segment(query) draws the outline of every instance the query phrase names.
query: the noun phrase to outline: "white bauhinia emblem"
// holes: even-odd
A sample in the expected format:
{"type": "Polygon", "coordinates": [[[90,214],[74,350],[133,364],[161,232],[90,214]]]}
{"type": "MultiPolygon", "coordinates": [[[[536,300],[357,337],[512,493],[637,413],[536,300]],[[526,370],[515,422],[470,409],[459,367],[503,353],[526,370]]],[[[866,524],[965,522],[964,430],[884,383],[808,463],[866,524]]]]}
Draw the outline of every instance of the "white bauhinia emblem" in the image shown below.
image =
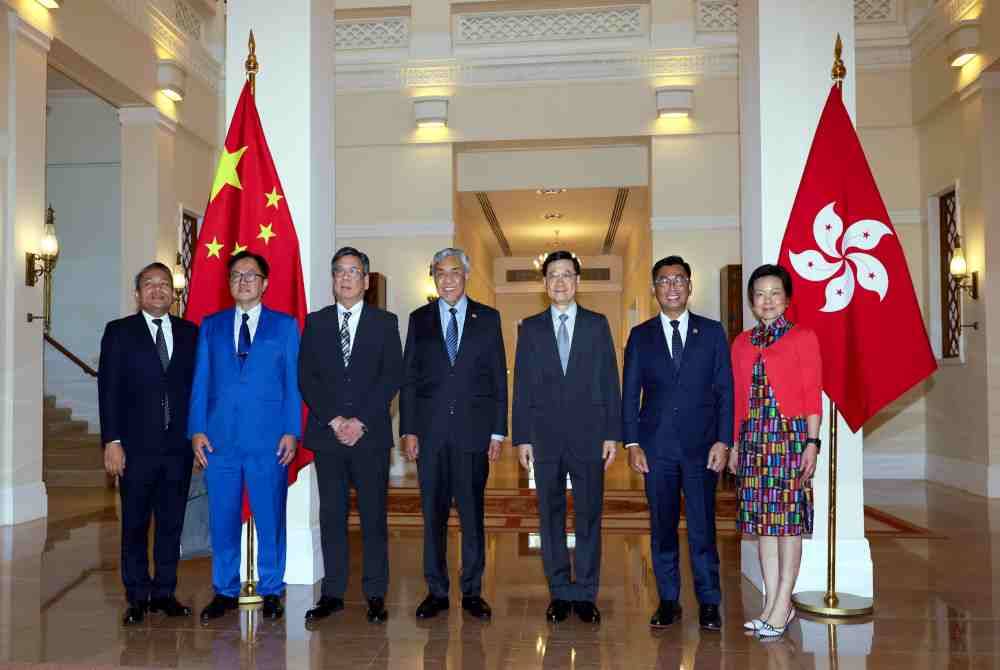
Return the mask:
{"type": "Polygon", "coordinates": [[[841,237],[844,227],[843,221],[834,210],[835,202],[831,202],[818,213],[813,224],[814,237],[821,251],[807,250],[800,253],[790,252],[790,259],[796,273],[807,280],[817,282],[829,281],[825,288],[826,302],[821,311],[834,312],[844,309],[853,297],[856,283],[865,289],[877,293],[881,301],[885,299],[889,286],[888,272],[882,262],[873,255],[861,252],[873,250],[885,235],[893,235],[888,226],[876,220],[868,219],[858,221],[850,226],[841,237]],[[842,274],[834,277],[842,269],[842,274]]]}

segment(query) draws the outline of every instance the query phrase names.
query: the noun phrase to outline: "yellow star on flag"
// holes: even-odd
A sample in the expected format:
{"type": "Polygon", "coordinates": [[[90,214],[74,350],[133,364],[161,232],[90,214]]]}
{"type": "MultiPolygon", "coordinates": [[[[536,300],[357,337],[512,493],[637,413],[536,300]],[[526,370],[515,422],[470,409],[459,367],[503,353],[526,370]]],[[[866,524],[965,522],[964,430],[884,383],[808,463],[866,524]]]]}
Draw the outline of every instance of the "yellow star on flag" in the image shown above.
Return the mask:
{"type": "Polygon", "coordinates": [[[221,259],[219,253],[224,245],[218,242],[217,237],[213,237],[212,241],[205,244],[208,250],[207,258],[215,257],[221,259]]]}
{"type": "Polygon", "coordinates": [[[231,153],[224,146],[221,154],[214,179],[210,198],[210,202],[214,200],[223,187],[228,184],[238,189],[242,190],[242,186],[236,171],[237,165],[248,147],[244,146],[238,150],[231,153]]]}
{"type": "Polygon", "coordinates": [[[278,209],[279,205],[278,204],[280,200],[284,198],[284,196],[277,193],[276,187],[272,187],[272,192],[264,194],[267,199],[266,207],[272,207],[278,209]]]}
{"type": "Polygon", "coordinates": [[[241,245],[237,242],[234,246],[234,248],[231,255],[235,256],[237,254],[247,249],[247,246],[243,245],[241,245]]]}
{"type": "Polygon", "coordinates": [[[265,244],[269,244],[270,239],[278,235],[272,231],[273,224],[269,224],[265,226],[263,224],[259,224],[260,231],[256,239],[263,239],[265,242],[265,244]]]}

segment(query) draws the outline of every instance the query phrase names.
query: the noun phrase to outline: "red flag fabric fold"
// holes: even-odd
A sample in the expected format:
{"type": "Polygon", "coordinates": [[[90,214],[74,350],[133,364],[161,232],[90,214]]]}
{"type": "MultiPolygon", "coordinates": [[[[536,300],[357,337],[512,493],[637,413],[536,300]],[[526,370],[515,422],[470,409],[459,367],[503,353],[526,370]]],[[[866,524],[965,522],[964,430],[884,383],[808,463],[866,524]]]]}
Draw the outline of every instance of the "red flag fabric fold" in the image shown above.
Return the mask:
{"type": "Polygon", "coordinates": [[[823,110],[782,242],[778,261],[793,275],[793,297],[788,311],[790,320],[812,327],[820,339],[823,361],[823,389],[834,402],[853,431],[859,430],[874,414],[932,373],[936,366],[900,241],[890,220],[859,139],[842,100],[841,88],[834,84],[823,110]]]}

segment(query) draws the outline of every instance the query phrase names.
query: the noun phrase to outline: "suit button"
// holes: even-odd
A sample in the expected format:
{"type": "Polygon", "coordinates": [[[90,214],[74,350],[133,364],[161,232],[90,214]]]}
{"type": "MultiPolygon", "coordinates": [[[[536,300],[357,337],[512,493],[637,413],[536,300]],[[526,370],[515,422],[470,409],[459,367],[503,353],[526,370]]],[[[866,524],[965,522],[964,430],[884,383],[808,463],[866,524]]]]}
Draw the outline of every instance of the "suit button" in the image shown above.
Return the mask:
{"type": "Polygon", "coordinates": [[[453,372],[455,371],[450,371],[448,375],[453,377],[455,373],[453,372]]]}
{"type": "Polygon", "coordinates": [[[348,377],[345,377],[345,382],[349,383],[352,380],[348,377]]]}

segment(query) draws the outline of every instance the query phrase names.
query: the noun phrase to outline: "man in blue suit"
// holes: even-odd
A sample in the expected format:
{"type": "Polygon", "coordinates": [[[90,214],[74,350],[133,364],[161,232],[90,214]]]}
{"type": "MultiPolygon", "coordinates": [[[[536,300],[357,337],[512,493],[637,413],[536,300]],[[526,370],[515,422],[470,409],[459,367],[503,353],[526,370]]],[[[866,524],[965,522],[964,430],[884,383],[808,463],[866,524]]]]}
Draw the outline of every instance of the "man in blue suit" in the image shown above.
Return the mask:
{"type": "Polygon", "coordinates": [[[683,489],[689,548],[697,598],[700,604],[699,621],[701,628],[711,631],[721,630],[719,565],[715,524],[715,492],[718,476],[727,461],[732,438],[733,408],[733,388],[729,348],[721,323],[689,313],[686,306],[692,289],[690,265],[679,256],[669,256],[657,262],[652,269],[653,291],[662,313],[632,329],[625,352],[622,419],[630,467],[644,475],[650,512],[652,562],[661,601],[649,624],[654,627],[665,627],[681,618],[678,527],[683,489]]]}
{"type": "Polygon", "coordinates": [[[260,301],[267,288],[269,267],[265,258],[246,251],[234,255],[228,264],[230,291],[237,305],[205,318],[200,331],[188,429],[196,462],[204,469],[209,498],[215,597],[200,615],[203,622],[222,616],[238,605],[242,491],[245,484],[258,533],[258,591],[263,597],[263,617],[277,620],[284,613],[280,598],[285,589],[287,466],[293,460],[301,430],[301,403],[297,371],[299,332],[294,317],[264,307],[260,301]]]}

